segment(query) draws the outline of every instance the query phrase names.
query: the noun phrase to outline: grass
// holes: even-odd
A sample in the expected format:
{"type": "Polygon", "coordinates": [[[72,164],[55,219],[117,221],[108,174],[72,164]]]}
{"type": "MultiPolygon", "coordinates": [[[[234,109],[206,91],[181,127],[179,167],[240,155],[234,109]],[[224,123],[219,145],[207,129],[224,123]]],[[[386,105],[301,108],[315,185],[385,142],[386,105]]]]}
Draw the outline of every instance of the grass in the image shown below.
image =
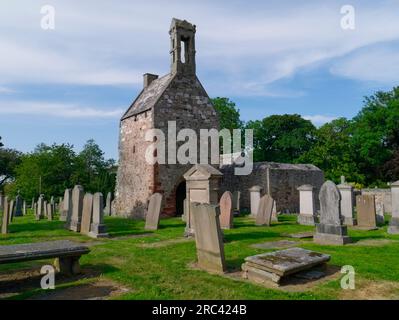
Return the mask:
{"type": "MultiPolygon", "coordinates": [[[[110,234],[114,239],[95,240],[79,234],[65,230],[61,221],[35,221],[32,213],[24,217],[15,218],[9,229],[9,235],[0,235],[0,245],[6,245],[64,239],[68,239],[79,242],[97,242],[91,249],[90,254],[83,256],[81,262],[83,270],[94,270],[104,278],[114,281],[131,290],[117,299],[334,299],[338,299],[342,292],[338,279],[329,281],[316,286],[304,292],[288,292],[276,289],[270,289],[246,282],[212,274],[203,271],[191,269],[188,265],[196,260],[195,241],[172,242],[182,238],[185,225],[179,218],[165,219],[161,220],[160,229],[144,237],[130,237],[144,234],[144,222],[111,217],[106,217],[105,221],[110,234]],[[167,240],[172,240],[162,246],[150,246],[167,240]]],[[[356,280],[399,282],[399,241],[387,243],[377,246],[323,246],[314,244],[310,239],[302,242],[301,247],[329,254],[333,257],[330,263],[337,266],[352,265],[356,271],[356,280]]],[[[252,220],[246,217],[234,218],[235,229],[225,231],[225,253],[227,265],[230,270],[240,269],[245,257],[269,251],[268,250],[252,248],[250,244],[287,239],[281,234],[309,231],[313,231],[312,227],[296,225],[294,216],[283,215],[279,217],[279,222],[269,227],[257,227],[252,220]]],[[[375,231],[363,231],[350,229],[349,233],[354,241],[387,239],[399,240],[399,236],[387,235],[385,226],[375,231]]],[[[34,261],[24,263],[0,265],[0,275],[27,268],[40,268],[40,263],[34,261]]],[[[15,299],[23,299],[42,292],[38,289],[33,289],[11,297],[15,299]]],[[[64,287],[79,285],[89,280],[82,279],[61,285],[64,287]]]]}

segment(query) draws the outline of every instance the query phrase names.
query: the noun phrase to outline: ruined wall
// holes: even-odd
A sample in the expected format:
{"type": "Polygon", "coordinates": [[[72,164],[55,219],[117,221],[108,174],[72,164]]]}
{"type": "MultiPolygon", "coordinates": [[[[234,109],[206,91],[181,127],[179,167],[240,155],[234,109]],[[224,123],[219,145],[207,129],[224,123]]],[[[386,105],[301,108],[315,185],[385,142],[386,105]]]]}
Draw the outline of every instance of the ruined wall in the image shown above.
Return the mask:
{"type": "MultiPolygon", "coordinates": [[[[193,129],[197,134],[199,143],[199,130],[204,129],[219,128],[219,121],[216,113],[206,92],[199,81],[196,76],[180,75],[176,75],[168,86],[155,107],[155,114],[154,121],[155,127],[162,130],[167,138],[168,126],[168,121],[176,121],[176,129],[177,133],[182,129],[193,129]]],[[[156,171],[156,192],[160,192],[164,195],[163,214],[173,216],[176,210],[176,189],[180,183],[184,181],[183,174],[191,168],[193,164],[179,164],[175,164],[159,165],[156,171]]],[[[177,148],[185,143],[183,142],[177,144],[177,148]]],[[[196,153],[199,155],[199,147],[196,153]]]]}
{"type": "MultiPolygon", "coordinates": [[[[220,169],[224,175],[221,184],[221,193],[228,191],[241,191],[241,208],[249,210],[250,206],[250,200],[249,189],[256,185],[263,187],[263,194],[270,193],[277,203],[277,210],[281,212],[286,212],[297,213],[299,210],[299,194],[298,187],[305,184],[310,184],[315,187],[316,197],[324,180],[324,175],[322,171],[313,165],[297,165],[274,163],[269,163],[263,162],[254,164],[253,172],[247,176],[234,176],[234,166],[225,166],[220,169]]],[[[316,201],[316,208],[318,208],[318,201],[316,201]]]]}
{"type": "Polygon", "coordinates": [[[150,143],[145,141],[145,133],[147,129],[152,128],[153,124],[153,112],[149,110],[121,121],[120,126],[119,151],[119,164],[114,205],[114,210],[118,216],[131,217],[143,217],[147,203],[147,198],[151,195],[154,188],[154,167],[145,161],[145,151],[150,143]]]}

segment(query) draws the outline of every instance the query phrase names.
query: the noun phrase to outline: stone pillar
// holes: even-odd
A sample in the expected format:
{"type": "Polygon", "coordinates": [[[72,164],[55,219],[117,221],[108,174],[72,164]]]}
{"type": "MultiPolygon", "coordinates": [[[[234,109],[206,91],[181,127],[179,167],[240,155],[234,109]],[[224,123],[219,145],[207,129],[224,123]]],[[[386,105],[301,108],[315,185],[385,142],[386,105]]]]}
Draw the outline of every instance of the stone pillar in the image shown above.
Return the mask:
{"type": "Polygon", "coordinates": [[[112,203],[111,205],[112,200],[112,196],[111,192],[108,192],[106,200],[106,204],[104,210],[104,215],[107,216],[111,216],[112,214],[112,203]]]}
{"type": "Polygon", "coordinates": [[[13,220],[15,209],[15,204],[14,200],[11,200],[9,204],[9,222],[10,224],[13,220]]]}
{"type": "Polygon", "coordinates": [[[390,234],[399,234],[399,181],[397,181],[391,184],[392,208],[392,216],[388,230],[389,235],[390,234]]]}
{"type": "Polygon", "coordinates": [[[341,214],[343,218],[343,224],[348,226],[352,226],[356,225],[356,221],[354,218],[354,208],[353,204],[354,202],[353,187],[350,185],[344,182],[337,186],[340,192],[341,196],[341,214]]]}
{"type": "Polygon", "coordinates": [[[4,197],[3,202],[3,212],[2,221],[1,232],[2,234],[6,234],[8,233],[9,215],[9,209],[8,198],[6,197],[4,197]]]}
{"type": "Polygon", "coordinates": [[[37,205],[37,211],[36,220],[41,220],[39,219],[43,218],[44,212],[44,200],[43,195],[42,193],[39,197],[37,205]]]}
{"type": "Polygon", "coordinates": [[[253,186],[253,187],[249,189],[250,195],[250,202],[251,210],[250,217],[255,218],[256,218],[258,211],[261,195],[262,188],[259,186],[253,186]]]}
{"type": "Polygon", "coordinates": [[[95,193],[93,197],[93,212],[92,221],[89,234],[88,235],[93,238],[102,238],[107,237],[109,236],[107,232],[106,231],[106,227],[103,221],[104,212],[103,207],[103,197],[102,193],[95,193]]]}
{"type": "Polygon", "coordinates": [[[196,164],[183,175],[186,181],[186,199],[188,199],[188,214],[186,217],[186,223],[185,236],[193,236],[195,233],[192,217],[192,203],[199,203],[217,205],[219,204],[219,197],[218,193],[220,188],[220,180],[223,175],[221,172],[210,165],[204,164],[196,164]]]}
{"type": "Polygon", "coordinates": [[[71,219],[70,228],[71,231],[80,232],[82,214],[83,206],[84,191],[82,186],[78,185],[76,185],[73,190],[72,193],[72,215],[71,219]]]}
{"type": "Polygon", "coordinates": [[[297,220],[299,224],[304,225],[314,226],[316,223],[316,212],[315,205],[314,190],[315,188],[311,185],[303,185],[296,189],[299,191],[300,209],[299,215],[297,220]]]}

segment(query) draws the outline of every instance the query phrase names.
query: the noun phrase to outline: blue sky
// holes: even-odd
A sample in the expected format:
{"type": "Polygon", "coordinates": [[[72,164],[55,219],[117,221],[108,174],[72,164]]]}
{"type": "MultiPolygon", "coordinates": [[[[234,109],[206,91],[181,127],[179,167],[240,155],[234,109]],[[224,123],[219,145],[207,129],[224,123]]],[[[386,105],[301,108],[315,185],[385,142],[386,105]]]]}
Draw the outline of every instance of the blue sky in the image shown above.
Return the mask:
{"type": "Polygon", "coordinates": [[[211,97],[227,96],[237,103],[244,121],[259,119],[272,114],[297,113],[319,125],[341,116],[351,118],[360,110],[364,96],[372,94],[377,90],[387,90],[399,84],[399,1],[327,1],[190,1],[139,1],[71,0],[67,1],[3,0],[0,5],[0,133],[6,146],[29,152],[39,143],[72,143],[78,152],[87,139],[94,138],[105,152],[107,157],[117,158],[119,118],[142,88],[142,74],[148,72],[162,75],[169,72],[169,27],[172,17],[188,20],[197,25],[196,47],[198,76],[211,97]],[[355,9],[355,30],[343,30],[340,24],[342,16],[340,10],[343,5],[352,5],[355,9]],[[40,12],[43,5],[52,5],[55,9],[55,30],[43,30],[40,25],[43,16],[40,12]]]}

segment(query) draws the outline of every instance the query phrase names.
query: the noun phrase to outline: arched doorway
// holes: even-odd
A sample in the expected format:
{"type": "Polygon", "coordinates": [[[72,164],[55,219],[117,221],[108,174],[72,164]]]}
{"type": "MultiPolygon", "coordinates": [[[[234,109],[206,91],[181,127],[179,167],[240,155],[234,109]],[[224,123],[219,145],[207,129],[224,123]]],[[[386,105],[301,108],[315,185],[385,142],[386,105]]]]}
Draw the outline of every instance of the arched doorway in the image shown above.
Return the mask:
{"type": "Polygon", "coordinates": [[[182,216],[184,212],[184,201],[186,197],[186,182],[184,181],[180,183],[176,189],[176,216],[182,216]]]}

